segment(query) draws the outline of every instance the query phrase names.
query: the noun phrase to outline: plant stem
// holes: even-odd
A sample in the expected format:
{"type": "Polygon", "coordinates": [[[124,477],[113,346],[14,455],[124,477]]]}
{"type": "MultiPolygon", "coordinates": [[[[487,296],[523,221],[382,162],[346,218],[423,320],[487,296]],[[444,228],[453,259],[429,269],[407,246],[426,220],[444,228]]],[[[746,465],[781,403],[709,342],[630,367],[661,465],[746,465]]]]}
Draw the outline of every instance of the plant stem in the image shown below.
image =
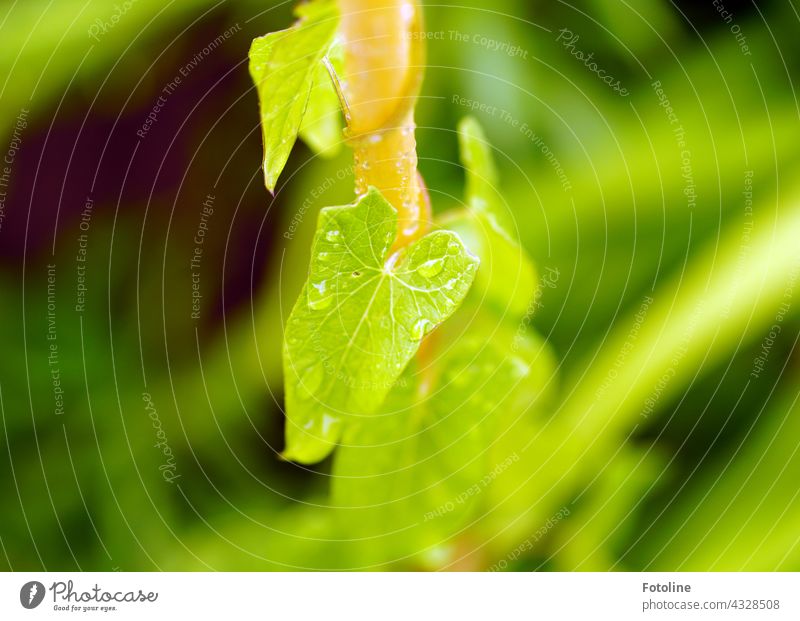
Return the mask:
{"type": "Polygon", "coordinates": [[[422,75],[424,50],[421,38],[417,33],[421,27],[421,10],[413,0],[338,0],[342,16],[341,33],[344,39],[345,61],[345,74],[342,86],[345,99],[348,140],[354,150],[354,170],[357,196],[363,195],[370,186],[375,186],[398,211],[398,231],[394,249],[404,246],[424,233],[430,220],[430,210],[423,184],[417,170],[414,109],[422,75]]]}

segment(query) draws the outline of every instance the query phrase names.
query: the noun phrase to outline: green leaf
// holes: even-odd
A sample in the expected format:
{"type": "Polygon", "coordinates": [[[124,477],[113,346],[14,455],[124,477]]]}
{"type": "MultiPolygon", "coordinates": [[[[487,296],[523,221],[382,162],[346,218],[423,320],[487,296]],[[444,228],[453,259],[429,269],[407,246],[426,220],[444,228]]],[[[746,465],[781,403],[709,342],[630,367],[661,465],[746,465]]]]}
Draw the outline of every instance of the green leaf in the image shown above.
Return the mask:
{"type": "Polygon", "coordinates": [[[462,163],[466,171],[466,196],[467,210],[456,213],[442,220],[442,225],[459,233],[467,244],[482,258],[481,268],[477,276],[473,294],[487,300],[502,313],[509,313],[514,316],[522,316],[527,312],[537,287],[537,278],[535,269],[521,245],[516,241],[515,228],[497,187],[497,175],[490,149],[480,126],[472,117],[466,117],[459,125],[459,139],[462,163]]]}
{"type": "Polygon", "coordinates": [[[514,228],[509,212],[502,207],[503,201],[498,189],[498,181],[496,169],[489,145],[482,128],[474,117],[465,117],[460,122],[458,128],[460,158],[466,174],[465,198],[468,206],[487,220],[497,232],[511,239],[514,228]]]}
{"type": "Polygon", "coordinates": [[[523,248],[495,230],[479,214],[464,211],[451,215],[442,221],[440,225],[458,233],[469,247],[481,257],[481,266],[471,295],[482,302],[488,304],[501,314],[508,314],[513,317],[521,317],[534,308],[531,304],[538,286],[536,270],[523,248]]]}
{"type": "Polygon", "coordinates": [[[479,261],[468,251],[456,233],[438,230],[387,256],[396,236],[397,211],[372,187],[355,205],[324,208],[320,213],[307,282],[287,322],[284,346],[285,399],[287,418],[285,458],[311,464],[326,457],[340,437],[345,420],[374,413],[418,349],[421,339],[455,311],[471,287],[479,261]]]}
{"type": "Polygon", "coordinates": [[[278,178],[286,163],[299,131],[308,105],[315,79],[319,80],[319,68],[323,67],[322,60],[331,47],[338,24],[338,14],[334,2],[324,1],[305,4],[298,12],[300,20],[291,27],[256,39],[251,43],[249,70],[258,92],[264,150],[263,166],[266,187],[273,192],[278,178]]]}

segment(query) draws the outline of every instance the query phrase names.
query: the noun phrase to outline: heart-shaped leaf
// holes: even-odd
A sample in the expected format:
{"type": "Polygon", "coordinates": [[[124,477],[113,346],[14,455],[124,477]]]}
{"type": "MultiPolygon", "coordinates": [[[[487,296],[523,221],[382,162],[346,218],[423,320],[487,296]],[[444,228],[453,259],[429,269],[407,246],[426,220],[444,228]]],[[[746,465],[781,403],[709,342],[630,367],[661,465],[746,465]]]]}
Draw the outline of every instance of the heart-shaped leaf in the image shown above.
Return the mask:
{"type": "Polygon", "coordinates": [[[467,250],[457,233],[437,230],[388,256],[397,231],[397,211],[373,188],[353,206],[328,207],[321,211],[313,247],[309,278],[287,322],[284,345],[285,398],[287,421],[285,458],[307,463],[319,461],[331,451],[349,417],[369,416],[379,407],[419,347],[422,338],[453,313],[466,296],[480,261],[467,250]]]}

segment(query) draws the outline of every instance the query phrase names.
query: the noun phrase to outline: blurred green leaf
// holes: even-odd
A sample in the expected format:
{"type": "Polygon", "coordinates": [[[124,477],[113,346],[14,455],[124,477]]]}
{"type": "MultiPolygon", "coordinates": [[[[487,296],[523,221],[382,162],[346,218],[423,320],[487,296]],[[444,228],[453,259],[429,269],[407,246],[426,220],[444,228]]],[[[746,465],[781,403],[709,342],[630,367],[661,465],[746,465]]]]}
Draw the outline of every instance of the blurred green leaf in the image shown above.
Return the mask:
{"type": "Polygon", "coordinates": [[[800,520],[800,496],[796,475],[800,468],[800,403],[795,388],[778,398],[758,413],[742,442],[728,448],[720,460],[709,464],[685,481],[675,494],[667,497],[667,504],[643,532],[643,536],[634,542],[633,556],[648,570],[715,571],[797,571],[800,567],[800,546],[798,542],[798,524],[800,520]]]}
{"type": "MultiPolygon", "coordinates": [[[[410,365],[377,414],[349,427],[335,456],[331,497],[350,536],[362,541],[360,563],[378,564],[413,556],[427,568],[439,568],[451,559],[458,541],[452,540],[492,506],[490,488],[504,475],[514,481],[519,475],[519,450],[530,438],[505,436],[518,417],[532,419],[536,410],[544,405],[555,370],[554,358],[545,344],[535,337],[517,335],[508,328],[497,328],[489,318],[479,317],[471,320],[469,329],[449,323],[443,327],[440,342],[448,345],[434,363],[410,365]],[[381,548],[374,546],[374,538],[381,538],[381,548]]],[[[516,517],[499,508],[500,520],[511,521],[516,517]]]]}
{"type": "Polygon", "coordinates": [[[502,198],[497,187],[498,182],[496,169],[489,144],[481,127],[475,117],[466,117],[459,123],[458,132],[461,162],[465,169],[466,177],[465,199],[469,207],[479,214],[498,232],[511,238],[514,227],[508,211],[503,208],[502,198]]]}
{"type": "Polygon", "coordinates": [[[516,229],[499,191],[495,166],[489,145],[479,124],[473,117],[466,117],[459,125],[459,140],[461,157],[466,173],[466,203],[470,209],[443,216],[442,225],[459,233],[467,245],[481,257],[481,266],[476,277],[475,290],[502,312],[509,312],[515,316],[522,316],[528,308],[537,286],[534,266],[516,239],[516,229]]]}

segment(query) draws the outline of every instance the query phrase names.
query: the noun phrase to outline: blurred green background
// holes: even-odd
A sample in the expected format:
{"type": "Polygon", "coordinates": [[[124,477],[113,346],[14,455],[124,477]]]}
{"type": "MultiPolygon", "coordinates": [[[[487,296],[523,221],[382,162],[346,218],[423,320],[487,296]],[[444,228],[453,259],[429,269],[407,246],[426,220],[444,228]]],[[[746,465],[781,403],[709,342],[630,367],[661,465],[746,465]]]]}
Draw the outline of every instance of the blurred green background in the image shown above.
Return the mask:
{"type": "Polygon", "coordinates": [[[0,6],[2,54],[0,202],[0,414],[2,421],[0,564],[7,570],[547,569],[552,570],[800,570],[800,417],[797,356],[800,195],[796,172],[800,155],[800,19],[795,1],[725,3],[614,0],[465,2],[425,6],[429,65],[417,111],[419,162],[437,213],[461,202],[464,175],[458,163],[456,124],[469,112],[480,121],[494,146],[505,199],[540,274],[559,274],[542,293],[531,325],[554,353],[551,408],[512,432],[530,437],[526,456],[490,485],[511,490],[488,516],[456,525],[448,536],[431,542],[422,514],[405,535],[361,539],[358,527],[329,505],[330,461],[308,468],[281,461],[283,425],[280,355],[283,322],[304,281],[317,209],[353,200],[347,150],[326,161],[298,144],[273,198],[262,186],[257,101],[246,67],[251,38],[291,24],[291,3],[139,0],[129,3],[16,0],[0,6]],[[192,318],[192,258],[201,227],[200,313],[192,318]],[[575,56],[582,50],[629,92],[621,97],[575,56]],[[562,28],[579,37],[568,48],[562,28]]]}

